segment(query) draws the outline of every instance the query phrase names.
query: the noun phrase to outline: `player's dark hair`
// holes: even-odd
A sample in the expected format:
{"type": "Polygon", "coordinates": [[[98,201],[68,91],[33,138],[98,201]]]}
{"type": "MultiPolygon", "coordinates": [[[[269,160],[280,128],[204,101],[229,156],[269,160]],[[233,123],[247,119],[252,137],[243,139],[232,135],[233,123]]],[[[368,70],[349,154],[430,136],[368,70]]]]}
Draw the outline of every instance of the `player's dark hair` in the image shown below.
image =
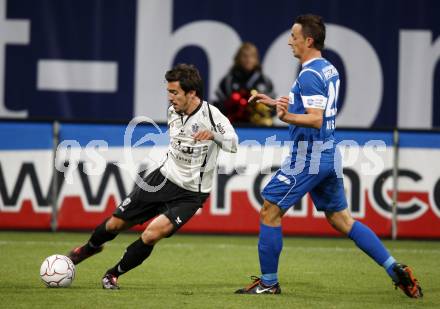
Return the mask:
{"type": "Polygon", "coordinates": [[[182,90],[186,93],[192,90],[196,91],[196,96],[203,100],[203,82],[197,69],[194,65],[182,64],[178,64],[172,69],[166,72],[165,79],[169,82],[174,82],[178,81],[182,90]]]}
{"type": "Polygon", "coordinates": [[[317,15],[307,14],[305,15],[300,15],[295,19],[295,23],[301,24],[302,28],[302,32],[304,37],[309,37],[313,38],[314,43],[313,45],[316,49],[321,51],[324,47],[324,43],[326,35],[326,29],[322,17],[317,15]]]}

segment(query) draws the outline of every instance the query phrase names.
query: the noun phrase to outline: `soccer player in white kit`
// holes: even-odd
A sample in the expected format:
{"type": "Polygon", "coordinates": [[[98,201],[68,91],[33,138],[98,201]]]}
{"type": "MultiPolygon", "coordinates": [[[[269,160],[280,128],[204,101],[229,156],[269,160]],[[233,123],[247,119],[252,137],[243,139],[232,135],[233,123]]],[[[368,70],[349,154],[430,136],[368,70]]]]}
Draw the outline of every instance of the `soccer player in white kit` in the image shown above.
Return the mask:
{"type": "Polygon", "coordinates": [[[104,289],[119,289],[117,281],[118,277],[139,265],[150,255],[156,243],[165,237],[170,237],[192,217],[208,198],[211,188],[218,154],[220,149],[229,152],[237,152],[238,138],[229,120],[215,107],[202,100],[202,94],[203,83],[198,71],[193,65],[181,64],[166,73],[168,97],[170,104],[168,111],[168,122],[170,141],[167,154],[161,166],[145,177],[144,181],[147,186],[155,190],[147,190],[137,186],[117,208],[111,217],[107,219],[95,229],[87,243],[72,250],[69,255],[74,264],[78,264],[85,259],[101,251],[104,243],[113,239],[121,232],[137,224],[141,224],[154,218],[142,233],[141,237],[128,246],[121,260],[111,268],[107,270],[102,279],[102,285],[104,289]]]}

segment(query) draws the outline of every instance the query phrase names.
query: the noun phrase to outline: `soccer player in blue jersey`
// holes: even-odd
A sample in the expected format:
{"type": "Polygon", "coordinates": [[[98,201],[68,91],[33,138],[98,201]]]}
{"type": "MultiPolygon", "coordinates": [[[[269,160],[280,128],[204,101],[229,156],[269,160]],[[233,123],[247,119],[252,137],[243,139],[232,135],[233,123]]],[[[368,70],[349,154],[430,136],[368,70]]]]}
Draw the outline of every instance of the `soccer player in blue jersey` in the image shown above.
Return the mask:
{"type": "Polygon", "coordinates": [[[314,15],[301,15],[296,18],[288,42],[295,57],[299,59],[302,68],[288,96],[284,96],[275,100],[264,94],[257,94],[249,99],[250,103],[259,102],[276,107],[278,119],[289,124],[289,133],[294,145],[290,155],[263,190],[264,203],[260,213],[260,231],[258,247],[261,277],[255,277],[250,285],[235,292],[239,294],[279,294],[281,291],[277,273],[279,257],[282,249],[282,241],[281,220],[284,213],[310,191],[316,209],[324,211],[328,221],[333,227],[353,240],[357,246],[375,261],[409,297],[416,298],[423,296],[421,288],[409,267],[396,262],[373,231],[362,223],[353,219],[348,210],[344,190],[340,160],[334,142],[335,119],[337,110],[337,103],[340,81],[338,72],[332,64],[321,56],[325,38],[325,27],[321,17],[314,15]]]}

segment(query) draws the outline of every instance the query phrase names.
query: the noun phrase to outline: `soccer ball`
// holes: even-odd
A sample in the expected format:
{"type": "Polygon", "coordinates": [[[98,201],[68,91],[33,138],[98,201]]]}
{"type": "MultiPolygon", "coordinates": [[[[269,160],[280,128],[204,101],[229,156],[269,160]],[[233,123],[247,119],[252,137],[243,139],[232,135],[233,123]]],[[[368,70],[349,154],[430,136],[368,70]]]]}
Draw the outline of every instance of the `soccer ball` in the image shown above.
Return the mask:
{"type": "Polygon", "coordinates": [[[42,280],[47,287],[67,287],[71,285],[74,279],[75,275],[75,267],[71,260],[67,256],[56,254],[48,257],[44,260],[40,268],[40,276],[42,280]]]}

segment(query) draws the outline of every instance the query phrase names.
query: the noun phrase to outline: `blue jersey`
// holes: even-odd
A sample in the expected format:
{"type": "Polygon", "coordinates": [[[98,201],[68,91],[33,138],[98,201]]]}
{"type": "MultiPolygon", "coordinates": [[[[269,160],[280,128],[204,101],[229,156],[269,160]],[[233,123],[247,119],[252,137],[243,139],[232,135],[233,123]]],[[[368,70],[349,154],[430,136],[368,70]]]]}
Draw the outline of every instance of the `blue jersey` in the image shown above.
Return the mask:
{"type": "Polygon", "coordinates": [[[337,103],[340,81],[338,72],[334,66],[324,58],[315,58],[304,63],[298,76],[292,87],[289,97],[289,112],[297,114],[305,114],[307,108],[316,108],[324,110],[323,119],[323,123],[320,129],[301,127],[293,125],[289,125],[289,132],[292,143],[292,161],[298,160],[302,155],[308,161],[315,155],[320,155],[319,161],[324,162],[334,161],[335,146],[334,141],[335,120],[337,109],[337,103]]]}
{"type": "Polygon", "coordinates": [[[305,114],[307,108],[317,108],[323,110],[323,123],[320,129],[300,127],[293,125],[289,125],[289,132],[292,143],[292,154],[282,165],[262,191],[264,199],[286,210],[297,203],[306,193],[310,192],[313,201],[317,209],[328,212],[337,212],[347,208],[340,162],[340,156],[335,156],[334,135],[338,93],[340,81],[338,72],[333,65],[323,58],[317,58],[304,63],[289,95],[289,112],[297,114],[305,114]]]}

